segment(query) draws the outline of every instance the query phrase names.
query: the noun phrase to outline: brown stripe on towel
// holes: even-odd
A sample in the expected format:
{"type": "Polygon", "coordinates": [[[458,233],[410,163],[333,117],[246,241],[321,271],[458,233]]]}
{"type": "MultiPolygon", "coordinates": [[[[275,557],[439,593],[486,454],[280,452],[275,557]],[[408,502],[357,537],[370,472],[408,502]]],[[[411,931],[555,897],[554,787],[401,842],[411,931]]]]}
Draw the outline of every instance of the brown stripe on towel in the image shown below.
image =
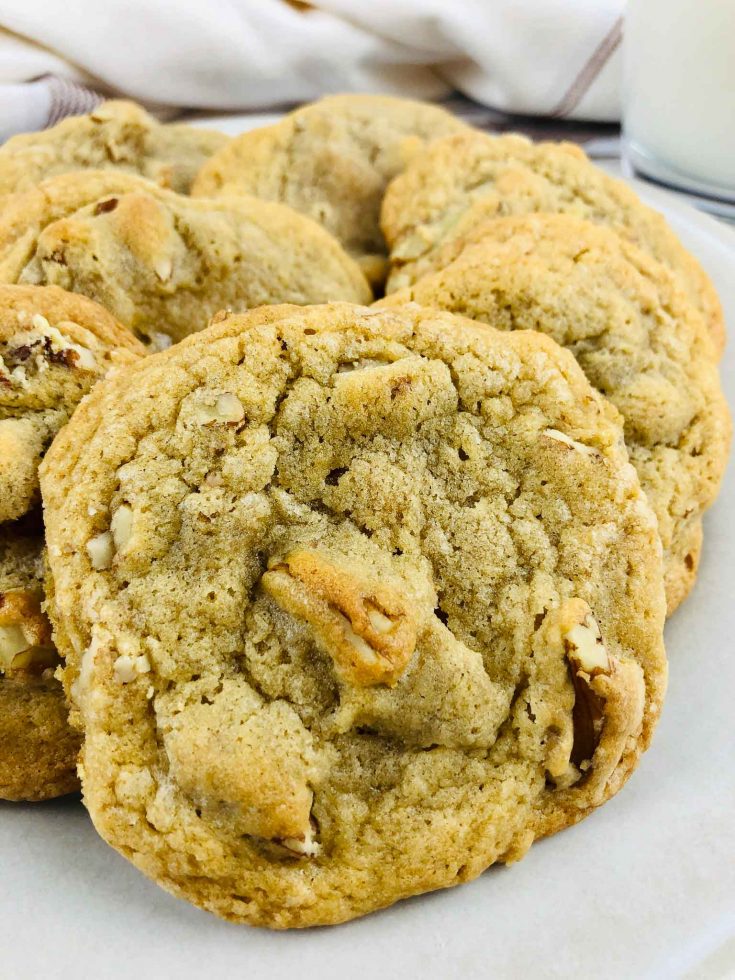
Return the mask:
{"type": "Polygon", "coordinates": [[[65,117],[88,113],[98,106],[104,99],[102,95],[83,85],[58,76],[50,74],[42,77],[47,82],[51,99],[51,103],[45,128],[51,127],[65,117]]]}
{"type": "Polygon", "coordinates": [[[566,116],[574,110],[595,79],[621,42],[622,36],[623,18],[619,17],[615,22],[607,34],[597,47],[576,77],[556,107],[549,115],[553,118],[561,118],[566,116]]]}

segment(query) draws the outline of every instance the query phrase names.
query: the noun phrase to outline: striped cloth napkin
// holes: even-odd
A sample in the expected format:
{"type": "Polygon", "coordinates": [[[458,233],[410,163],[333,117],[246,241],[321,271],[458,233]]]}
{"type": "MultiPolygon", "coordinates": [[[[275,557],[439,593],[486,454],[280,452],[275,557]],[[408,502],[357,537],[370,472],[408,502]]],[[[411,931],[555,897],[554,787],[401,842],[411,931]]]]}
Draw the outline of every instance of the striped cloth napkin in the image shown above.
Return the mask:
{"type": "MultiPolygon", "coordinates": [[[[310,4],[286,0],[69,0],[60,5],[52,0],[0,0],[0,141],[19,131],[45,128],[66,115],[88,111],[105,96],[128,96],[167,117],[191,110],[244,112],[291,105],[334,91],[375,91],[436,100],[465,96],[453,106],[488,128],[525,128],[519,115],[553,120],[609,122],[619,119],[619,49],[623,0],[452,0],[323,0],[310,4]]],[[[566,137],[585,139],[596,129],[566,122],[566,137]]]]}

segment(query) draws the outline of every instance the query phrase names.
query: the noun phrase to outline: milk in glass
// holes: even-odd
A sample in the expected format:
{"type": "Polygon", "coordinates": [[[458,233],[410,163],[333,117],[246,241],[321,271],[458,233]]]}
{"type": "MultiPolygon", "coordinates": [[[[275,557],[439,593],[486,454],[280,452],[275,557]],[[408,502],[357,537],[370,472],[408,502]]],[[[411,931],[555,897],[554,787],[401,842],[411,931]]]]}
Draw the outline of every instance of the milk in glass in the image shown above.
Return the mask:
{"type": "Polygon", "coordinates": [[[628,155],[635,169],[655,178],[735,202],[735,0],[629,0],[626,10],[624,41],[624,131],[628,155]]]}

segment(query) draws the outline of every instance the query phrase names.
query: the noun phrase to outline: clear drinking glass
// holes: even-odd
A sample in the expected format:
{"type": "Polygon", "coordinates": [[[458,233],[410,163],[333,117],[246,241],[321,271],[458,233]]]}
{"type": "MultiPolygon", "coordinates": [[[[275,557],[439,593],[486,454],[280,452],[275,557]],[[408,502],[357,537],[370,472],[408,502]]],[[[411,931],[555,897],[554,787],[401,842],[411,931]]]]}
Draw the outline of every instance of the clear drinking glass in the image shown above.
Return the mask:
{"type": "Polygon", "coordinates": [[[624,83],[623,94],[623,128],[625,160],[634,173],[694,195],[702,208],[735,220],[735,0],[627,0],[623,44],[624,83]]]}

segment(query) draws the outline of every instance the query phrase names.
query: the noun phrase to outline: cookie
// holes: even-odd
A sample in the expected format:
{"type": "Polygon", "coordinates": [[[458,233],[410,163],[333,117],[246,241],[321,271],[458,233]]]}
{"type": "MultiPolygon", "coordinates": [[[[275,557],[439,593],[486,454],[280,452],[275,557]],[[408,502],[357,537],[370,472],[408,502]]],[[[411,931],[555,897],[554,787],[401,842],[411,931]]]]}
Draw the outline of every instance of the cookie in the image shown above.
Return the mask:
{"type": "Polygon", "coordinates": [[[194,183],[192,193],[206,196],[235,191],[285,203],[324,225],[361,264],[371,282],[381,284],[386,272],[386,247],[379,226],[380,207],[387,183],[402,170],[408,158],[426,141],[467,129],[465,124],[438,106],[395,97],[351,94],[327,97],[294,111],[277,124],[247,132],[229,142],[204,165],[194,183]]]}
{"type": "Polygon", "coordinates": [[[133,175],[101,171],[67,174],[47,181],[26,193],[8,197],[0,214],[0,281],[58,285],[96,300],[145,341],[176,341],[206,324],[208,318],[222,308],[242,309],[285,301],[301,304],[328,300],[369,301],[373,295],[358,266],[323,228],[286,206],[245,196],[195,199],[169,191],[133,175]]]}
{"type": "Polygon", "coordinates": [[[105,310],[89,300],[54,287],[0,286],[0,563],[0,739],[3,749],[0,765],[0,799],[42,800],[77,789],[75,764],[79,737],[68,725],[66,701],[60,684],[53,676],[58,660],[42,605],[44,600],[42,563],[43,531],[39,510],[38,466],[45,450],[87,392],[102,375],[143,355],[144,347],[105,310]]]}
{"type": "Polygon", "coordinates": [[[610,227],[674,271],[690,300],[707,319],[717,349],[721,352],[725,341],[723,314],[714,286],[697,260],[686,250],[662,216],[642,203],[630,187],[594,166],[579,147],[568,143],[532,142],[518,135],[493,136],[472,130],[436,142],[413,160],[407,170],[393,181],[384,198],[382,225],[389,247],[392,269],[386,290],[390,292],[410,285],[424,274],[442,267],[454,250],[453,241],[464,237],[472,227],[495,217],[534,212],[566,213],[610,227]]]}
{"type": "Polygon", "coordinates": [[[38,801],[66,794],[79,788],[75,767],[81,736],[69,725],[66,699],[61,684],[53,675],[59,659],[51,639],[51,627],[41,607],[43,600],[43,532],[40,519],[0,525],[0,744],[0,799],[14,801],[38,801]]]}
{"type": "Polygon", "coordinates": [[[225,134],[182,124],[162,124],[133,102],[113,100],[104,103],[88,115],[71,117],[46,130],[14,136],[0,147],[0,194],[14,193],[29,189],[42,180],[72,171],[92,169],[112,169],[138,174],[181,193],[187,193],[195,175],[208,158],[229,141],[225,134]]]}
{"type": "Polygon", "coordinates": [[[537,838],[581,819],[623,785],[651,738],[667,678],[662,636],[665,606],[657,525],[626,455],[618,411],[592,389],[569,352],[532,331],[503,332],[414,305],[382,311],[336,304],[311,308],[275,307],[220,318],[208,329],[99,385],[55,442],[41,469],[54,591],[50,613],[67,663],[64,682],[85,735],[81,769],[86,804],[100,834],[164,888],[228,919],[282,928],[344,921],[410,895],[472,879],[494,861],[515,861],[537,838]]]}
{"type": "Polygon", "coordinates": [[[0,523],[19,518],[39,504],[38,465],[50,442],[94,383],[113,366],[125,363],[144,353],[142,345],[103,308],[84,297],[71,294],[58,288],[21,285],[0,285],[0,523]]]}
{"type": "Polygon", "coordinates": [[[474,227],[463,249],[457,239],[457,258],[440,271],[423,277],[415,285],[392,294],[381,305],[400,305],[410,301],[460,314],[505,330],[528,329],[544,332],[573,353],[591,383],[615,405],[624,417],[627,448],[657,518],[664,551],[666,585],[669,613],[684,599],[695,581],[700,546],[702,515],[717,495],[727,459],[731,429],[728,409],[721,389],[714,348],[706,322],[679,287],[671,271],[610,229],[567,215],[533,214],[494,220],[474,227]]]}

